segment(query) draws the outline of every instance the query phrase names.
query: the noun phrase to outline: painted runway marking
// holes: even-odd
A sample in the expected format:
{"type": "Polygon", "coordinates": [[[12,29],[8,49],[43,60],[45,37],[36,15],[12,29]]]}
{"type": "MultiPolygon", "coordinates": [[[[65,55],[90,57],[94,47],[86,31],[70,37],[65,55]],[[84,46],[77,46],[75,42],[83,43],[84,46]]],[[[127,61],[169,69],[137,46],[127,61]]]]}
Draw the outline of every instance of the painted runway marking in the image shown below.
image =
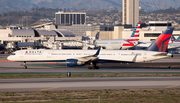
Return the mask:
{"type": "Polygon", "coordinates": [[[15,61],[5,60],[0,60],[0,62],[13,62],[15,61]]]}
{"type": "Polygon", "coordinates": [[[179,86],[180,85],[175,85],[166,87],[164,88],[171,88],[179,86]]]}
{"type": "Polygon", "coordinates": [[[51,90],[52,89],[56,89],[60,87],[54,87],[52,88],[41,89],[41,91],[51,90]]]}

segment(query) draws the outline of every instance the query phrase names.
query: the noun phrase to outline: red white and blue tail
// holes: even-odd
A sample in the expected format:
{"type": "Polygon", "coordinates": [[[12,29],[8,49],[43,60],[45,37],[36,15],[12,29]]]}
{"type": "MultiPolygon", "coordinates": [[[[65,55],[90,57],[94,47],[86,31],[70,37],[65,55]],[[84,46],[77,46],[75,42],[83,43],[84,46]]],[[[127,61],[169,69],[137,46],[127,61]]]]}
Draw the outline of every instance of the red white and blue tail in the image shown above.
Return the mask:
{"type": "Polygon", "coordinates": [[[172,35],[170,41],[169,39],[169,43],[171,43],[175,42],[176,38],[172,35]]]}
{"type": "Polygon", "coordinates": [[[98,40],[99,38],[99,33],[98,31],[95,37],[95,40],[98,40]]]}
{"type": "Polygon", "coordinates": [[[169,41],[172,35],[172,33],[174,29],[172,28],[167,28],[153,43],[146,49],[149,51],[153,51],[166,52],[166,50],[168,46],[169,41]]]}
{"type": "Polygon", "coordinates": [[[132,41],[138,41],[139,39],[139,34],[141,23],[142,22],[138,22],[130,38],[126,40],[132,42],[130,41],[134,42],[132,41]]]}

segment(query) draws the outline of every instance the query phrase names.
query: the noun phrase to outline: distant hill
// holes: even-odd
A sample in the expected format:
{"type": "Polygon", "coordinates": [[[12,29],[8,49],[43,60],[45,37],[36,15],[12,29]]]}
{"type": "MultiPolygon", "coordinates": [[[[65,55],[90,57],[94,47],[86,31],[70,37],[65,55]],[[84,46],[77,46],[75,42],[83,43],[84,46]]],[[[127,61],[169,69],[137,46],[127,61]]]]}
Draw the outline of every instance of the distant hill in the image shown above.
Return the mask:
{"type": "Polygon", "coordinates": [[[22,11],[31,10],[33,8],[39,7],[38,6],[32,3],[25,2],[22,0],[0,0],[0,13],[4,12],[15,11],[22,11]]]}
{"type": "Polygon", "coordinates": [[[161,5],[175,8],[179,8],[180,6],[180,0],[138,0],[141,2],[148,2],[161,5]]]}
{"type": "MultiPolygon", "coordinates": [[[[64,8],[68,9],[68,8],[72,10],[79,9],[97,10],[102,10],[100,9],[108,10],[116,8],[119,10],[123,9],[122,8],[122,0],[0,0],[0,13],[4,12],[15,11],[21,11],[30,10],[33,8],[39,7],[40,9],[41,7],[48,8],[59,8],[64,9],[64,8]]],[[[180,0],[140,0],[140,7],[146,11],[152,11],[162,9],[166,9],[170,7],[174,7],[176,8],[180,7],[180,0]]]]}

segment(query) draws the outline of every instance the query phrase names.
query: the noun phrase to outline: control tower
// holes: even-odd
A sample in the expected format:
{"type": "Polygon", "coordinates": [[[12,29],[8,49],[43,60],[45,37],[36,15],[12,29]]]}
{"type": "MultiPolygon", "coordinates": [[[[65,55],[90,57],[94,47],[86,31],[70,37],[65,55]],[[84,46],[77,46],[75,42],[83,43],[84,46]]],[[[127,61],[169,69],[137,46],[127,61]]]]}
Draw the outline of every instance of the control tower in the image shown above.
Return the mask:
{"type": "Polygon", "coordinates": [[[122,8],[123,6],[122,15],[123,16],[122,19],[123,17],[122,24],[125,24],[132,25],[134,28],[139,21],[139,0],[122,0],[122,8]]]}

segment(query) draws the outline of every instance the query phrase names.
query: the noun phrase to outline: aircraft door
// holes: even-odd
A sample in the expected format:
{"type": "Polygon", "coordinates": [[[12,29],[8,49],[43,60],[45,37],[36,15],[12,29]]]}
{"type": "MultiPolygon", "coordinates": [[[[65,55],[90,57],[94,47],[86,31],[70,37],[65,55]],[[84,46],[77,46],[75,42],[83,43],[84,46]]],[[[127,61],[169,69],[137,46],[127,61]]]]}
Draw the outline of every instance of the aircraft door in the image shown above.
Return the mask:
{"type": "Polygon", "coordinates": [[[51,52],[48,52],[47,57],[47,58],[51,58],[51,52]]]}
{"type": "Polygon", "coordinates": [[[23,58],[23,54],[24,55],[22,51],[20,54],[20,58],[23,58]]]}
{"type": "Polygon", "coordinates": [[[119,60],[121,57],[121,53],[118,53],[118,56],[117,56],[119,60]]]}

